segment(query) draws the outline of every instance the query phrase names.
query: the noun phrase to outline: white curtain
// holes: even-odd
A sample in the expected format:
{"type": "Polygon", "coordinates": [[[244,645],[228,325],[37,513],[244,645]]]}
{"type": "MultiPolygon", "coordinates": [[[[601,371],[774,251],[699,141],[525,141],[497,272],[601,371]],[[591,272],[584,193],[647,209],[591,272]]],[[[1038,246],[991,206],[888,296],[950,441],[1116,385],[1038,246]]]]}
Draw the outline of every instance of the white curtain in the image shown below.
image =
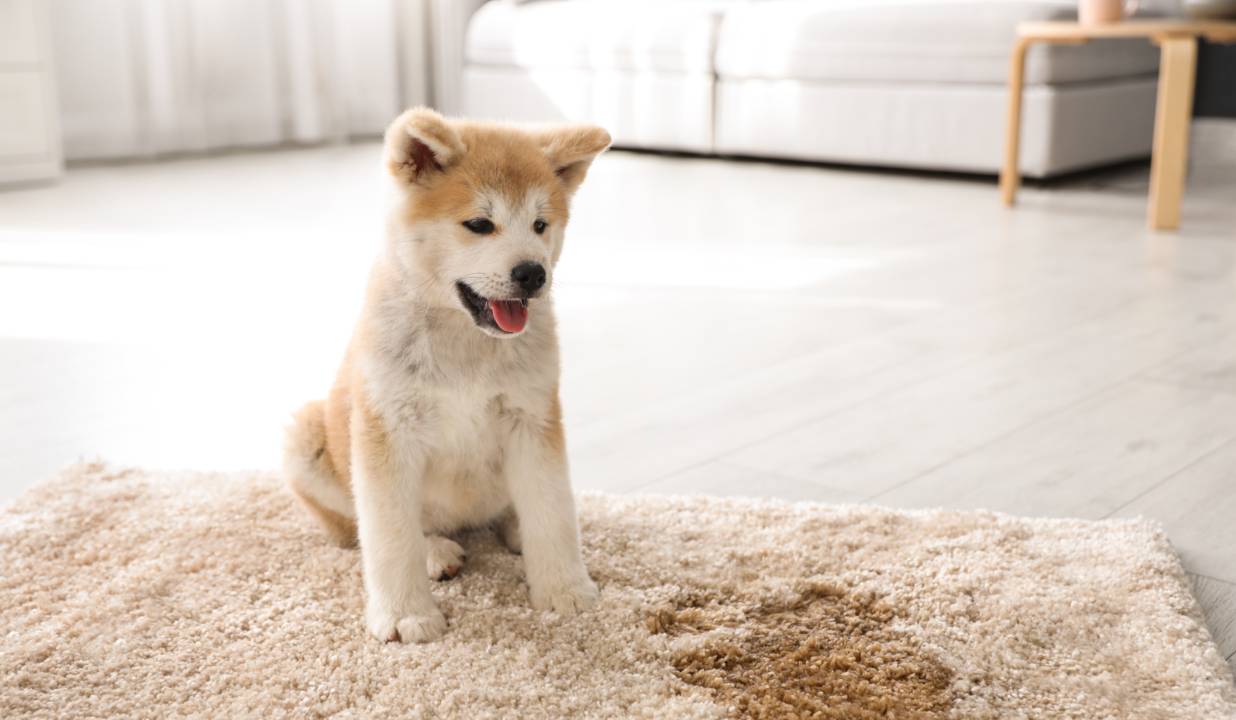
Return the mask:
{"type": "Polygon", "coordinates": [[[52,22],[66,156],[70,159],[115,158],[294,143],[313,143],[376,134],[405,106],[428,102],[427,10],[424,0],[52,0],[52,22]]]}

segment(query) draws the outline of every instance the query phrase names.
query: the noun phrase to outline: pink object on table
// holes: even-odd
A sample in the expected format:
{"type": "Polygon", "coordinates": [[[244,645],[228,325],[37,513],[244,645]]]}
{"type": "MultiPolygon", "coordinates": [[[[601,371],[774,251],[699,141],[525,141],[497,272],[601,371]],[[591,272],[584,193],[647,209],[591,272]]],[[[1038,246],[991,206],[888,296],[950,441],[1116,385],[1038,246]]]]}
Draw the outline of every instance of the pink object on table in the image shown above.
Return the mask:
{"type": "Polygon", "coordinates": [[[1137,3],[1124,0],[1078,0],[1078,19],[1081,24],[1100,24],[1118,22],[1126,16],[1135,13],[1137,3]]]}

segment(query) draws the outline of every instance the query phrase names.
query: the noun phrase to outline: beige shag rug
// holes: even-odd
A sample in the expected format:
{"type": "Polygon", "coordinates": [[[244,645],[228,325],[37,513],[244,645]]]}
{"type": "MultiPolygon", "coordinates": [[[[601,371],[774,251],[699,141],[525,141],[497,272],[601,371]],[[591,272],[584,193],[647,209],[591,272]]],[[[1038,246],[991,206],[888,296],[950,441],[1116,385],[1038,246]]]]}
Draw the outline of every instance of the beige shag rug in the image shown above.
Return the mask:
{"type": "Polygon", "coordinates": [[[86,464],[30,492],[0,513],[0,717],[129,717],[720,718],[1227,718],[1236,716],[1232,677],[1208,635],[1179,564],[1162,532],[1149,522],[1028,520],[977,512],[895,512],[879,509],[694,498],[584,496],[579,503],[586,560],[603,593],[599,610],[570,620],[535,612],[527,604],[520,562],[482,531],[461,538],[470,555],[464,574],[434,590],[452,625],[445,639],[426,646],[382,645],[364,632],[358,554],[329,545],[272,474],[158,474],[86,464]]]}

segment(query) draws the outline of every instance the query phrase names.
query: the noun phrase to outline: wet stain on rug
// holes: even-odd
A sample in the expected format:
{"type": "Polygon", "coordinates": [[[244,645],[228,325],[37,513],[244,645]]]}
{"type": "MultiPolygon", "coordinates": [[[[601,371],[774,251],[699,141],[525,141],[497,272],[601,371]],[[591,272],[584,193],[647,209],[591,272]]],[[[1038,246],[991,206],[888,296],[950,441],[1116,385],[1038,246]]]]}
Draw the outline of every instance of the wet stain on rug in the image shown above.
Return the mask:
{"type": "Polygon", "coordinates": [[[690,591],[647,615],[649,631],[677,636],[672,660],[676,673],[685,683],[710,689],[721,703],[733,707],[741,718],[808,718],[857,720],[942,718],[948,714],[951,672],[925,654],[913,638],[893,628],[894,609],[869,595],[849,593],[845,588],[822,581],[802,581],[791,588],[763,588],[690,591]]]}

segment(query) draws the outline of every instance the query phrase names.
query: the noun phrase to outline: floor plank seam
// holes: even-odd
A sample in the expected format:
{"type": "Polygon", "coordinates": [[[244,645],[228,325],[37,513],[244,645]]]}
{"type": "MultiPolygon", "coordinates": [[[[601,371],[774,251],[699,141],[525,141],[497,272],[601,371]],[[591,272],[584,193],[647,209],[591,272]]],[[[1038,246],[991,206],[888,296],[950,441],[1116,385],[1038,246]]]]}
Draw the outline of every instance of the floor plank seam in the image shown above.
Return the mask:
{"type": "MultiPolygon", "coordinates": [[[[1152,384],[1161,386],[1216,393],[1229,396],[1236,396],[1236,391],[1221,386],[1217,387],[1212,383],[1193,382],[1168,378],[1146,374],[1142,374],[1136,379],[1152,384]]],[[[1172,359],[1177,359],[1197,350],[1196,347],[1183,351],[1172,359]]],[[[1170,365],[1170,361],[1145,371],[1147,373],[1153,372],[1156,368],[1170,365]]]]}
{"type": "MultiPolygon", "coordinates": [[[[812,416],[790,427],[783,428],[725,450],[719,454],[700,460],[657,476],[632,488],[637,490],[681,473],[692,470],[712,462],[730,462],[726,459],[746,449],[811,424],[832,418],[860,407],[864,404],[935,380],[950,373],[961,370],[988,355],[976,352],[928,375],[883,389],[844,406],[817,416],[812,416]]],[[[1086,395],[1041,417],[1015,429],[1005,435],[1012,434],[1103,393],[1136,378],[1135,373],[1086,395]]],[[[986,442],[980,446],[963,452],[930,469],[876,495],[864,498],[860,502],[869,502],[879,495],[900,487],[986,446],[986,442]]],[[[1120,313],[1126,307],[1118,306],[1093,314],[1061,328],[1067,331],[1120,313]]],[[[1002,349],[1000,353],[1019,351],[1039,343],[1057,339],[1053,337],[1015,343],[1002,349]]],[[[907,325],[896,326],[888,332],[866,336],[844,344],[843,348],[861,340],[867,340],[887,334],[893,334],[907,325]]],[[[890,367],[900,367],[915,360],[909,359],[890,367]]],[[[990,442],[1003,439],[1003,435],[990,442]]]]}
{"type": "MultiPolygon", "coordinates": [[[[833,417],[858,408],[864,404],[907,389],[931,382],[948,374],[964,369],[983,358],[989,357],[991,353],[973,352],[966,357],[921,377],[883,389],[877,390],[872,394],[836,409],[821,414],[807,417],[793,426],[785,427],[728,449],[723,452],[662,474],[634,486],[629,490],[638,490],[671,477],[676,474],[688,472],[712,462],[719,462],[750,447],[773,439],[788,432],[793,432],[801,427],[833,417]]],[[[1060,335],[1095,322],[1100,322],[1127,310],[1129,306],[1122,304],[1100,310],[1058,327],[1060,335]]],[[[839,352],[856,345],[887,336],[893,336],[913,325],[913,321],[905,321],[895,325],[882,332],[876,332],[854,338],[837,347],[839,352]]],[[[1030,296],[1042,290],[1027,282],[1024,288],[1009,294],[973,305],[973,308],[985,308],[1022,295],[1030,296]]],[[[994,354],[1003,354],[1021,351],[1044,342],[1056,341],[1058,336],[1052,336],[1012,343],[994,354]]],[[[916,358],[907,358],[905,362],[893,364],[888,369],[904,367],[909,363],[916,362],[916,358]]],[[[1104,391],[1133,378],[1133,374],[1105,388],[1104,391]]],[[[924,322],[928,326],[944,320],[932,319],[924,322]]],[[[957,458],[950,458],[942,467],[957,458]]],[[[957,456],[963,458],[970,450],[957,456]]],[[[906,480],[908,484],[919,477],[906,480]]],[[[864,504],[872,498],[863,498],[864,504]]],[[[1137,301],[1146,300],[1138,295],[1137,301]]],[[[1079,400],[1089,399],[1088,394],[1079,400]]],[[[1142,368],[1139,372],[1145,372],[1146,368],[1142,368]]],[[[937,468],[932,468],[930,472],[937,468]]]]}
{"type": "Polygon", "coordinates": [[[1127,377],[1081,396],[1039,416],[996,436],[990,438],[975,446],[963,451],[916,474],[912,477],[865,498],[863,502],[877,501],[879,497],[900,489],[942,469],[952,463],[982,451],[1016,434],[1090,403],[1115,390],[1134,381],[1134,377],[1127,377]]]}
{"type": "MultiPolygon", "coordinates": [[[[732,462],[725,459],[746,449],[799,429],[807,425],[826,420],[857,408],[870,401],[879,399],[887,395],[911,388],[920,383],[933,379],[939,375],[964,367],[966,363],[971,362],[972,358],[948,367],[936,375],[909,381],[880,390],[851,403],[819,415],[809,417],[795,424],[738,444],[719,453],[658,475],[645,482],[633,487],[632,490],[637,490],[675,475],[695,469],[713,462],[732,462]]],[[[891,367],[899,367],[914,361],[909,359],[904,363],[900,363],[891,367]]]]}
{"type": "MultiPolygon", "coordinates": [[[[1156,385],[1201,390],[1212,390],[1205,387],[1195,387],[1152,377],[1146,374],[1167,365],[1180,357],[1197,350],[1199,346],[1192,346],[1168,358],[1137,370],[1114,382],[1047,413],[999,436],[992,438],[980,445],[966,450],[904,481],[865,498],[862,502],[871,502],[886,494],[910,484],[956,461],[1023,430],[1030,428],[1041,422],[1084,403],[1093,398],[1132,382],[1144,382],[1156,385]]],[[[1186,467],[1190,466],[1227,446],[1236,439],[1234,435],[1214,449],[1191,461],[1186,467]]],[[[1101,313],[1080,323],[1071,325],[1070,329],[1095,320],[1120,313],[1119,309],[1108,313],[1101,313]]],[[[1185,469],[1182,467],[1143,493],[1139,494],[1138,498],[1156,488],[1185,469]]],[[[1008,349],[1012,350],[1027,347],[1046,339],[1008,349]]],[[[1117,512],[1134,500],[1111,512],[1117,512]]],[[[963,362],[962,367],[973,359],[963,362]]]]}
{"type": "Polygon", "coordinates": [[[1212,576],[1208,574],[1196,572],[1189,570],[1189,574],[1206,580],[1212,582],[1228,586],[1236,593],[1236,580],[1228,580],[1212,576]]]}
{"type": "Polygon", "coordinates": [[[1168,474],[1161,480],[1101,517],[1105,519],[1109,518],[1135,502],[1166,484],[1176,477],[1209,458],[1217,453],[1221,452],[1230,447],[1236,440],[1236,433],[1215,447],[1190,461],[1168,474]]]}

